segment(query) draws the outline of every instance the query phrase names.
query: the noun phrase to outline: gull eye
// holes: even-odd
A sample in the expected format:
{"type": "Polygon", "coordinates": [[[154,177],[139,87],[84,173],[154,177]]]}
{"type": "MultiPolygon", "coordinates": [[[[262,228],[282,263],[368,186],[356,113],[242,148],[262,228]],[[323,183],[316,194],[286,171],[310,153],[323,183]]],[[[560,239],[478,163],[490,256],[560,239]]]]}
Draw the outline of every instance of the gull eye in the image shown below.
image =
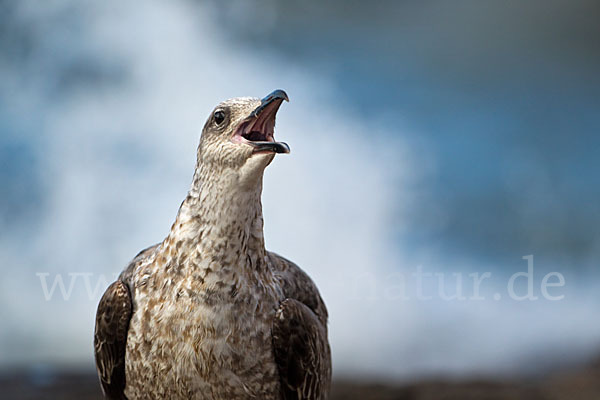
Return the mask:
{"type": "Polygon", "coordinates": [[[214,120],[217,125],[220,125],[225,119],[225,113],[221,110],[216,110],[214,114],[214,120]]]}

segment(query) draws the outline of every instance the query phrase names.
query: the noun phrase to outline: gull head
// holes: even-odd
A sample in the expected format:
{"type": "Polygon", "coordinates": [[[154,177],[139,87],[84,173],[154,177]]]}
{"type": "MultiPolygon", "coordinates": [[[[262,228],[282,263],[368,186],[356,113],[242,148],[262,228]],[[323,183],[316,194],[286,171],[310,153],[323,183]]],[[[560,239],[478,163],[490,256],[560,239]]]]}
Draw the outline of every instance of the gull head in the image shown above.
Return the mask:
{"type": "Polygon", "coordinates": [[[241,182],[251,183],[254,178],[261,178],[265,167],[273,160],[276,153],[290,153],[289,146],[283,142],[278,142],[274,140],[275,118],[278,110],[284,100],[289,101],[286,93],[282,90],[276,90],[262,99],[246,97],[230,99],[221,103],[214,108],[204,126],[198,150],[198,159],[201,167],[209,167],[214,173],[232,174],[241,182]]]}

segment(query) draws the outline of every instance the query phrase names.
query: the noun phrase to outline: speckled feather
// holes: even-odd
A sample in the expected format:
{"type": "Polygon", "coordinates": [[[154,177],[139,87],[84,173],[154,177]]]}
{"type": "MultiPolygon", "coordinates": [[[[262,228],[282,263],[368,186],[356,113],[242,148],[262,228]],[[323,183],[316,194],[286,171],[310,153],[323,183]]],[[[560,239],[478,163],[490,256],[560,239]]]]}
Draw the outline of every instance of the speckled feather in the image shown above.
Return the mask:
{"type": "Polygon", "coordinates": [[[206,122],[198,150],[198,160],[192,185],[166,240],[141,252],[106,291],[98,307],[94,340],[97,369],[106,398],[135,400],[148,399],[327,399],[331,375],[330,349],[327,340],[327,311],[314,283],[299,267],[278,255],[265,251],[261,197],[263,169],[272,161],[274,154],[253,154],[251,146],[232,143],[229,139],[234,132],[261,103],[259,99],[241,98],[222,103],[216,108],[227,112],[227,128],[219,128],[212,117],[206,122]]]}

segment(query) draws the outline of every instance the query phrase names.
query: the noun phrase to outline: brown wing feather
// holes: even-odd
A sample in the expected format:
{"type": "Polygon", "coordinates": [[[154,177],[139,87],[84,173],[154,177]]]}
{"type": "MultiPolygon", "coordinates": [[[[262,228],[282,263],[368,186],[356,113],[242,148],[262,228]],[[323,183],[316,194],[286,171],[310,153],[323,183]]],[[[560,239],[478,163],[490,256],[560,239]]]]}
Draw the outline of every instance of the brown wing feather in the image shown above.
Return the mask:
{"type": "Polygon", "coordinates": [[[97,370],[102,388],[106,397],[112,400],[127,400],[124,394],[125,382],[125,357],[127,333],[132,313],[132,302],[130,292],[126,284],[120,280],[110,285],[102,297],[97,310],[94,340],[95,357],[97,370]]]}
{"type": "Polygon", "coordinates": [[[275,319],[272,332],[275,360],[278,366],[281,382],[282,396],[284,400],[319,400],[328,398],[331,377],[331,362],[330,349],[327,337],[327,323],[328,315],[327,310],[316,286],[309,276],[294,263],[274,253],[268,253],[269,260],[286,298],[281,304],[275,319]]]}
{"type": "Polygon", "coordinates": [[[319,400],[326,399],[328,395],[331,377],[331,366],[330,351],[326,331],[312,310],[302,303],[296,300],[289,298],[282,302],[275,318],[272,335],[275,360],[280,374],[282,398],[286,400],[319,400]]]}

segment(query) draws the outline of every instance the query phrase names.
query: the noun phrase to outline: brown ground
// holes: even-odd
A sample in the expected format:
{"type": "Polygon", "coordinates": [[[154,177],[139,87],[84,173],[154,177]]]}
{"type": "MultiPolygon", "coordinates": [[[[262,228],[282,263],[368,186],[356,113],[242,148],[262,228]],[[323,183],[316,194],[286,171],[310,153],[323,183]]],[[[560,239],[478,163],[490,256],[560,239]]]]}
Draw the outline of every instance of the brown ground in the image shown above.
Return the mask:
{"type": "MultiPolygon", "coordinates": [[[[536,382],[461,381],[457,382],[443,381],[426,381],[403,385],[368,383],[361,383],[339,380],[334,383],[330,399],[335,400],[349,399],[376,400],[600,400],[600,364],[570,372],[554,375],[536,382]]],[[[88,373],[67,373],[39,376],[35,378],[30,374],[6,374],[0,375],[0,398],[19,400],[33,399],[90,400],[101,400],[100,390],[95,376],[88,373]]]]}

